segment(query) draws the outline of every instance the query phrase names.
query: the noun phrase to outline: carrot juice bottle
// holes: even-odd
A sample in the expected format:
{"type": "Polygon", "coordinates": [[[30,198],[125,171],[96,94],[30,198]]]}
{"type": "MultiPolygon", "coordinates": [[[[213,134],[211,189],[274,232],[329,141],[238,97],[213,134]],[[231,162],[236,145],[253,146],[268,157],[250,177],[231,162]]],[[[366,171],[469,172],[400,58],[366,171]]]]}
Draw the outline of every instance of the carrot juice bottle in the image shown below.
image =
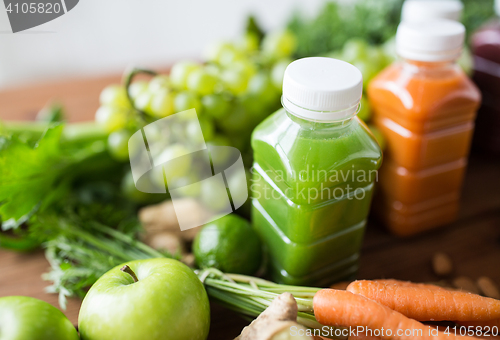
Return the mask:
{"type": "Polygon", "coordinates": [[[406,236],[449,223],[455,219],[459,205],[461,187],[467,163],[467,159],[474,127],[474,119],[481,99],[479,91],[458,66],[456,62],[462,51],[465,29],[461,23],[445,20],[438,20],[418,23],[401,22],[396,35],[396,49],[402,61],[393,64],[379,74],[369,85],[368,94],[374,113],[374,123],[387,138],[387,150],[384,164],[380,171],[380,188],[375,211],[394,234],[406,236]]]}
{"type": "MultiPolygon", "coordinates": [[[[463,4],[461,0],[405,0],[402,7],[401,16],[401,22],[411,22],[413,23],[444,19],[455,21],[460,21],[463,10],[463,4]]],[[[469,76],[472,74],[472,67],[473,61],[471,52],[465,45],[462,54],[458,60],[458,63],[469,76]]]]}

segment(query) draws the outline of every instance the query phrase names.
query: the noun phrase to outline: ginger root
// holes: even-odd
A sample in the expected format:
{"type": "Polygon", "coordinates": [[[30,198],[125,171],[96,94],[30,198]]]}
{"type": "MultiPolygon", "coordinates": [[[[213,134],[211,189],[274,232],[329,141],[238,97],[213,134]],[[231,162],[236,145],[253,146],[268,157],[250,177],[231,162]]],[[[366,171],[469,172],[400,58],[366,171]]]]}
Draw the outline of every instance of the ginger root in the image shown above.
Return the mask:
{"type": "MultiPolygon", "coordinates": [[[[199,227],[181,231],[173,204],[171,200],[168,200],[158,204],[145,207],[139,210],[139,219],[143,226],[146,232],[145,239],[159,233],[166,232],[174,233],[180,237],[185,241],[189,242],[193,240],[200,228],[199,227]]],[[[187,198],[177,201],[176,204],[178,209],[186,212],[184,215],[190,216],[194,222],[203,220],[205,212],[197,201],[193,199],[187,198]]]]}
{"type": "Polygon", "coordinates": [[[305,327],[297,323],[297,313],[298,311],[297,304],[292,294],[288,293],[283,293],[274,299],[270,306],[263,312],[248,326],[244,328],[242,332],[235,340],[298,340],[302,339],[313,340],[312,336],[298,335],[299,330],[305,331],[305,327]],[[295,327],[296,333],[292,336],[292,327],[295,327]]]}
{"type": "Polygon", "coordinates": [[[149,235],[144,239],[145,243],[154,249],[166,251],[172,255],[185,253],[185,248],[184,241],[180,237],[180,236],[175,233],[164,231],[149,235]]]}
{"type": "Polygon", "coordinates": [[[181,261],[182,262],[188,266],[191,267],[195,267],[195,257],[193,253],[187,253],[182,256],[181,261]]]}

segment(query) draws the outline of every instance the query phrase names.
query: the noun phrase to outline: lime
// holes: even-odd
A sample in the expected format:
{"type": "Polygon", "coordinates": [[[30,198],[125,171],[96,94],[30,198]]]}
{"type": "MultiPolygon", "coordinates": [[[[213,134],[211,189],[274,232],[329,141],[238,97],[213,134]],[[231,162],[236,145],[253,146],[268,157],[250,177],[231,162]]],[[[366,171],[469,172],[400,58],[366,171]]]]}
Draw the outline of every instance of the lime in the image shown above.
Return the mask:
{"type": "Polygon", "coordinates": [[[251,275],[255,273],[260,267],[262,258],[262,253],[260,240],[248,221],[234,214],[230,214],[220,218],[203,226],[194,241],[193,250],[197,264],[200,268],[213,267],[227,273],[233,273],[251,275]]]}

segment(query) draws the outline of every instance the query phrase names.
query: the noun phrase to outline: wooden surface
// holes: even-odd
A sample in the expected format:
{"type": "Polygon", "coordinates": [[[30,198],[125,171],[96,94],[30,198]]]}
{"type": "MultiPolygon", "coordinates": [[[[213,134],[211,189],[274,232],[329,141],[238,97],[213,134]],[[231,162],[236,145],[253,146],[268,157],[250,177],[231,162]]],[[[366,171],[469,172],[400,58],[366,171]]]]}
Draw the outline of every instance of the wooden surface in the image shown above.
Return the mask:
{"type": "Polygon", "coordinates": [[[92,119],[99,105],[99,95],[102,89],[107,85],[120,82],[120,75],[106,76],[108,77],[71,80],[51,83],[47,84],[33,85],[0,91],[0,118],[7,120],[33,120],[40,109],[51,102],[59,102],[63,104],[70,116],[70,121],[79,121],[92,119]]]}
{"type": "MultiPolygon", "coordinates": [[[[438,280],[431,270],[431,258],[438,250],[449,254],[456,267],[453,276],[467,276],[473,279],[483,276],[488,276],[500,285],[500,159],[491,158],[480,154],[474,154],[471,158],[464,186],[462,207],[458,221],[444,228],[410,239],[398,239],[390,235],[374,221],[370,221],[363,248],[359,278],[394,278],[424,282],[438,280]]],[[[52,99],[56,98],[65,105],[73,121],[82,121],[92,117],[98,105],[98,94],[105,85],[119,81],[119,75],[95,79],[76,80],[40,86],[33,86],[0,92],[0,117],[4,119],[26,120],[33,119],[38,109],[52,99]]],[[[18,254],[0,250],[0,296],[17,295],[31,296],[45,300],[57,306],[57,296],[44,293],[44,288],[49,284],[41,279],[41,275],[49,269],[42,252],[31,254],[18,254]]],[[[212,306],[212,322],[210,339],[233,339],[247,323],[239,316],[218,306],[212,306]]],[[[69,302],[68,309],[64,312],[76,325],[79,305],[79,301],[75,299],[69,302]]]]}

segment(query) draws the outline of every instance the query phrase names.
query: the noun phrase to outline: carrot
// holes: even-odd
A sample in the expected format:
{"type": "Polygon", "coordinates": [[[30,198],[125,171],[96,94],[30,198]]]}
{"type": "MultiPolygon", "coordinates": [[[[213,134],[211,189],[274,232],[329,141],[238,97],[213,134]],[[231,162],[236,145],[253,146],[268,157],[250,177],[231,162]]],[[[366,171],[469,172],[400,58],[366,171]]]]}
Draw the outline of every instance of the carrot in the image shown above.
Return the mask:
{"type": "Polygon", "coordinates": [[[500,301],[490,298],[483,297],[475,294],[459,291],[451,291],[435,286],[431,288],[424,284],[418,285],[414,284],[408,285],[404,285],[382,282],[360,280],[352,283],[348,286],[347,290],[353,293],[362,295],[370,299],[380,303],[411,318],[421,321],[442,321],[446,320],[463,321],[486,321],[500,318],[500,301]]]}
{"type": "MultiPolygon", "coordinates": [[[[446,340],[465,339],[465,337],[444,334],[436,332],[431,333],[430,328],[415,320],[409,318],[377,302],[362,296],[354,294],[348,291],[328,289],[322,289],[315,294],[313,301],[313,305],[315,316],[318,322],[328,326],[357,328],[359,326],[363,326],[364,330],[369,329],[373,331],[373,335],[380,335],[381,339],[388,340],[446,340]]],[[[468,340],[475,339],[471,337],[467,337],[468,340]]]]}
{"type": "Polygon", "coordinates": [[[387,284],[391,284],[400,286],[411,287],[415,287],[431,289],[446,289],[446,288],[431,284],[421,283],[416,283],[409,281],[404,281],[393,279],[378,279],[372,281],[375,282],[387,284]]]}

